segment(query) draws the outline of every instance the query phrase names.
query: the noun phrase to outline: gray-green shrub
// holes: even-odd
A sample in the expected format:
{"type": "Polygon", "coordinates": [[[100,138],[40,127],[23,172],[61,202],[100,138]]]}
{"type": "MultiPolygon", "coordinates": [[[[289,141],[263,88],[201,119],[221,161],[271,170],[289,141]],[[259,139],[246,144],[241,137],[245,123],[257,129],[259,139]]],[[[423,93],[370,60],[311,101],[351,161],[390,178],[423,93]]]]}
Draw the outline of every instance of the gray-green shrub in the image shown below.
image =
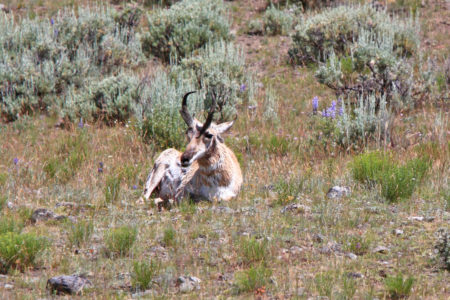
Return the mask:
{"type": "Polygon", "coordinates": [[[0,221],[0,235],[4,234],[8,232],[20,233],[23,229],[24,225],[23,221],[13,216],[1,216],[0,221]]]}
{"type": "MultiPolygon", "coordinates": [[[[143,59],[139,38],[133,33],[139,19],[137,10],[126,9],[119,13],[109,7],[97,6],[99,7],[80,7],[78,11],[66,10],[61,11],[53,19],[39,18],[32,19],[26,18],[16,22],[13,15],[0,14],[0,83],[0,92],[1,114],[2,119],[9,121],[16,120],[19,116],[37,111],[59,111],[60,104],[64,102],[67,91],[79,95],[84,94],[92,83],[102,78],[104,74],[114,72],[125,66],[130,67],[138,65],[143,59]]],[[[84,98],[79,96],[80,103],[85,103],[84,98]]]]}
{"type": "Polygon", "coordinates": [[[361,30],[366,30],[377,35],[382,35],[389,32],[394,38],[394,50],[400,55],[404,55],[414,53],[418,45],[419,38],[414,20],[402,20],[391,17],[384,11],[378,11],[367,4],[365,6],[340,6],[333,8],[327,9],[301,21],[295,28],[294,34],[292,36],[293,45],[289,52],[291,58],[294,63],[307,63],[313,61],[324,61],[326,53],[332,49],[337,56],[345,56],[350,54],[350,48],[357,40],[361,30]]]}
{"type": "Polygon", "coordinates": [[[148,15],[148,23],[147,30],[142,39],[142,43],[143,49],[146,54],[156,56],[167,62],[171,60],[178,60],[190,54],[196,49],[200,48],[210,42],[216,41],[221,39],[226,40],[230,38],[229,29],[230,25],[228,20],[223,2],[219,0],[183,0],[171,6],[170,8],[157,10],[148,15]]]}
{"type": "Polygon", "coordinates": [[[235,277],[235,283],[237,288],[237,292],[239,293],[255,291],[259,288],[265,287],[269,282],[271,274],[272,276],[272,271],[268,268],[263,265],[259,265],[250,268],[246,270],[238,272],[235,277]]]}
{"type": "Polygon", "coordinates": [[[402,274],[398,274],[397,276],[387,276],[385,280],[385,286],[386,290],[391,298],[392,299],[399,299],[408,297],[410,293],[415,280],[413,277],[409,276],[408,278],[404,278],[402,274]]]}
{"type": "Polygon", "coordinates": [[[39,237],[31,233],[27,233],[23,234],[14,232],[8,232],[0,235],[0,273],[4,273],[13,268],[22,270],[29,266],[33,266],[37,257],[44,249],[48,247],[49,243],[47,239],[43,237],[39,237]]]}
{"type": "Polygon", "coordinates": [[[75,223],[70,223],[68,226],[68,239],[69,243],[71,246],[80,247],[84,244],[88,242],[93,232],[94,227],[92,221],[90,221],[80,220],[79,222],[75,223]]]}
{"type": "Polygon", "coordinates": [[[265,11],[263,18],[265,34],[272,35],[287,35],[291,29],[294,21],[294,15],[288,10],[281,10],[272,5],[265,11]]]}
{"type": "Polygon", "coordinates": [[[437,237],[437,241],[435,245],[435,249],[436,249],[438,253],[438,259],[442,265],[446,270],[450,271],[450,230],[447,228],[440,228],[436,233],[437,237]]]}

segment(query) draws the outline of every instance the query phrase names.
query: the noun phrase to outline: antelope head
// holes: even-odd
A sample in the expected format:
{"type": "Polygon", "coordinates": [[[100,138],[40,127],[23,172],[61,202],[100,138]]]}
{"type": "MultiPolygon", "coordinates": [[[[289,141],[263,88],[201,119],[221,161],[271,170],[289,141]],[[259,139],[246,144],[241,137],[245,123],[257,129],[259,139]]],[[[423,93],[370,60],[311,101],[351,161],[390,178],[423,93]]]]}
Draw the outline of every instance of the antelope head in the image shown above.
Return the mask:
{"type": "Polygon", "coordinates": [[[182,107],[180,111],[181,115],[188,127],[186,134],[189,142],[184,153],[181,155],[181,167],[188,167],[195,161],[201,159],[210,157],[216,153],[218,144],[223,144],[224,141],[221,135],[232,127],[234,121],[226,122],[219,124],[212,122],[216,104],[216,99],[213,93],[213,102],[207,116],[206,120],[203,124],[196,119],[192,117],[187,108],[187,99],[190,94],[195,93],[195,92],[190,92],[184,95],[182,102],[182,107]]]}

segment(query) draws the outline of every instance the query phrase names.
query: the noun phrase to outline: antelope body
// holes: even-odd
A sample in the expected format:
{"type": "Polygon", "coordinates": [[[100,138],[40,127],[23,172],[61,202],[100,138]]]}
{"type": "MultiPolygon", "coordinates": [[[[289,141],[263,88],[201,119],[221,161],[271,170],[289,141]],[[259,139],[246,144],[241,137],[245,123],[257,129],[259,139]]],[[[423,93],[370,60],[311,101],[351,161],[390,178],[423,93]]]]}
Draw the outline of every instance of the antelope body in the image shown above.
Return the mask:
{"type": "Polygon", "coordinates": [[[172,148],[162,152],[156,160],[153,168],[148,176],[143,195],[144,200],[148,200],[154,190],[163,201],[175,200],[179,202],[184,195],[188,195],[194,200],[223,200],[227,201],[237,196],[243,181],[240,167],[235,155],[225,144],[221,134],[230,129],[234,121],[217,124],[212,122],[215,106],[215,97],[213,97],[213,103],[204,124],[191,116],[187,109],[187,97],[191,92],[183,96],[181,115],[188,126],[187,135],[189,142],[184,153],[172,148]]]}

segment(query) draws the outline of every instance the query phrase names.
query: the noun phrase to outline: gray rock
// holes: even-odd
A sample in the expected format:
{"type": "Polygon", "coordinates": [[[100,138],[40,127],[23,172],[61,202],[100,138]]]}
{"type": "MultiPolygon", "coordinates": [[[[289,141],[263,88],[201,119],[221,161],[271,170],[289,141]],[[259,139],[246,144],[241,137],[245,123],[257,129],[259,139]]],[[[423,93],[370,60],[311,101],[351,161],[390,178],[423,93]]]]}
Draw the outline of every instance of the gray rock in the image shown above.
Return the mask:
{"type": "Polygon", "coordinates": [[[199,290],[201,281],[199,278],[192,276],[179,276],[177,280],[177,286],[179,286],[179,289],[181,293],[187,293],[194,290],[194,289],[199,290]]]}
{"type": "Polygon", "coordinates": [[[403,230],[399,229],[394,229],[393,231],[393,235],[394,234],[397,236],[403,235],[404,231],[403,233],[403,230]]]}
{"type": "Polygon", "coordinates": [[[345,255],[346,257],[352,259],[350,260],[355,260],[357,259],[357,255],[353,253],[346,253],[345,255]]]}
{"type": "Polygon", "coordinates": [[[14,288],[15,287],[11,284],[4,284],[4,289],[6,290],[10,290],[14,288]]]}
{"type": "Polygon", "coordinates": [[[6,279],[9,277],[7,275],[1,274],[0,275],[0,279],[6,279]]]}
{"type": "Polygon", "coordinates": [[[132,294],[132,298],[134,299],[136,298],[140,298],[152,295],[153,293],[153,291],[151,290],[145,290],[147,291],[139,292],[132,294]]]}
{"type": "Polygon", "coordinates": [[[327,197],[331,199],[338,199],[344,197],[342,196],[346,196],[350,195],[351,191],[352,190],[348,187],[342,186],[335,186],[331,188],[330,188],[328,192],[327,193],[327,197]]]}
{"type": "Polygon", "coordinates": [[[78,275],[74,274],[75,275],[66,275],[58,276],[50,278],[47,282],[47,287],[52,293],[56,292],[58,294],[77,294],[81,293],[84,288],[87,287],[92,286],[92,284],[86,277],[82,275],[78,275]]]}
{"type": "Polygon", "coordinates": [[[389,249],[387,247],[383,246],[378,246],[371,251],[374,253],[381,253],[385,254],[389,252],[389,249]]]}
{"type": "Polygon", "coordinates": [[[321,243],[325,240],[325,237],[321,234],[314,234],[313,236],[313,240],[316,242],[321,243]]]}
{"type": "Polygon", "coordinates": [[[307,206],[302,204],[292,203],[294,204],[290,204],[282,208],[281,213],[291,212],[300,213],[308,213],[311,211],[310,207],[307,206]]]}
{"type": "Polygon", "coordinates": [[[14,208],[14,204],[10,201],[8,201],[7,204],[8,209],[13,209],[14,208]]]}
{"type": "Polygon", "coordinates": [[[407,220],[416,221],[423,221],[425,218],[422,216],[412,216],[407,218],[409,219],[407,220]]]}
{"type": "Polygon", "coordinates": [[[232,209],[228,207],[224,206],[216,206],[218,207],[213,207],[212,210],[216,213],[232,214],[236,212],[232,209]]]}
{"type": "Polygon", "coordinates": [[[363,274],[356,272],[349,272],[346,274],[348,278],[363,278],[364,276],[363,274]]]}
{"type": "Polygon", "coordinates": [[[290,246],[289,252],[293,254],[299,254],[304,251],[303,250],[301,247],[297,246],[292,246],[291,248],[290,246]]]}
{"type": "Polygon", "coordinates": [[[31,220],[34,224],[35,223],[39,221],[45,221],[53,219],[56,219],[58,216],[53,212],[44,208],[40,208],[38,209],[37,209],[32,213],[31,220]]]}

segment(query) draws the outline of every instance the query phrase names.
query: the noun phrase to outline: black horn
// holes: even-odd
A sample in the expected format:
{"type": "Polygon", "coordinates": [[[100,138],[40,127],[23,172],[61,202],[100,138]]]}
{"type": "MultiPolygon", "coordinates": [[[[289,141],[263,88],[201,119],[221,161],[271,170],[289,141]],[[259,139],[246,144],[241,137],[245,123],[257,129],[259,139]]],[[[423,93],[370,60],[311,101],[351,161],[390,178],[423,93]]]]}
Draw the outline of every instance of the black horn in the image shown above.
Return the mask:
{"type": "Polygon", "coordinates": [[[216,98],[215,93],[212,93],[212,100],[213,100],[206,120],[201,129],[199,135],[201,135],[208,129],[212,122],[214,113],[215,112],[216,102],[216,98]]]}
{"type": "Polygon", "coordinates": [[[194,122],[192,117],[188,110],[187,103],[187,99],[190,94],[195,93],[196,93],[196,91],[192,91],[185,94],[182,101],[182,107],[180,111],[181,116],[188,126],[193,126],[193,122],[194,122]]]}

